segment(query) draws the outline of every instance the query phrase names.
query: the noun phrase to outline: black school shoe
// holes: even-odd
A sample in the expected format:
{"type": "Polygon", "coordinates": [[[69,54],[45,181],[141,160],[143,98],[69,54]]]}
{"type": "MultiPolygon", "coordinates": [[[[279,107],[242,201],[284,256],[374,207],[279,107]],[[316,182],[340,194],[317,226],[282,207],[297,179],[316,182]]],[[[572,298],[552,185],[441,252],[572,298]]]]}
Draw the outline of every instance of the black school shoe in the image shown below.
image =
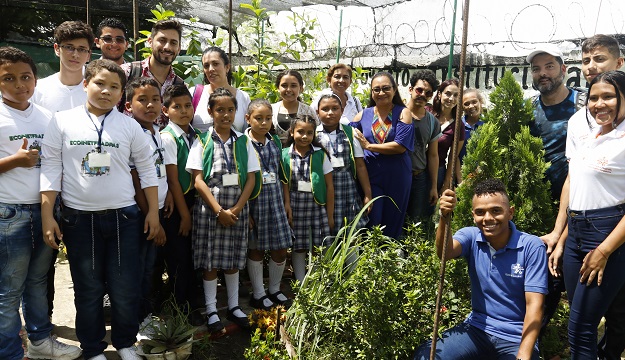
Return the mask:
{"type": "Polygon", "coordinates": [[[293,304],[293,300],[287,297],[280,291],[277,292],[272,294],[273,293],[268,293],[268,295],[267,295],[269,298],[274,304],[283,306],[285,309],[289,309],[292,305],[293,304]],[[285,301],[281,301],[278,297],[281,293],[286,299],[285,301]]]}
{"type": "MultiPolygon", "coordinates": [[[[223,324],[219,319],[217,322],[210,324],[207,323],[207,326],[208,332],[214,335],[222,335],[226,332],[225,328],[223,324]]],[[[207,315],[207,321],[213,315],[217,315],[217,312],[211,312],[211,313],[207,315]]]]}
{"type": "Polygon", "coordinates": [[[250,303],[249,301],[250,306],[256,309],[267,310],[269,310],[275,306],[275,303],[270,306],[265,306],[263,301],[269,297],[266,295],[260,298],[261,299],[256,299],[252,293],[250,296],[250,303]]]}
{"type": "Polygon", "coordinates": [[[228,310],[227,319],[232,322],[234,323],[242,329],[247,330],[251,329],[250,325],[249,320],[247,316],[243,317],[238,317],[234,315],[234,311],[239,310],[243,311],[242,310],[239,306],[237,306],[233,308],[228,310]]]}

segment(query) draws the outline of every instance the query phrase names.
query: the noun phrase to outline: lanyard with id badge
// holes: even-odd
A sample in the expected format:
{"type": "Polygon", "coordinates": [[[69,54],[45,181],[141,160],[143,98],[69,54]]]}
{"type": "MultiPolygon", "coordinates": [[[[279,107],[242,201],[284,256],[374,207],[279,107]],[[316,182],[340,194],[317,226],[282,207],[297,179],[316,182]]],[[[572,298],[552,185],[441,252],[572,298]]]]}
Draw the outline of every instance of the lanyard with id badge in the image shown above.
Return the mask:
{"type": "Polygon", "coordinates": [[[162,178],[165,176],[166,172],[166,168],[164,162],[164,158],[162,154],[161,147],[158,143],[156,138],[154,134],[147,129],[144,128],[144,132],[145,131],[149,132],[156,147],[156,150],[158,154],[160,162],[159,164],[156,164],[157,178],[162,178]]]}
{"type": "Polygon", "coordinates": [[[331,149],[332,149],[333,153],[331,157],[331,163],[333,168],[341,168],[345,166],[344,161],[342,157],[339,157],[338,148],[338,129],[334,131],[336,135],[335,142],[332,142],[332,140],[331,133],[327,132],[325,133],[327,134],[331,149]]]}
{"type": "MultiPolygon", "coordinates": [[[[262,165],[262,179],[263,185],[268,184],[276,184],[276,175],[274,171],[269,171],[270,169],[269,163],[265,161],[261,148],[262,144],[252,141],[252,144],[255,148],[261,161],[262,165]]],[[[263,146],[268,148],[271,141],[266,139],[266,145],[263,146]]],[[[269,152],[272,150],[268,150],[269,152]]]]}
{"type": "MultiPolygon", "coordinates": [[[[307,181],[299,180],[297,186],[297,191],[302,192],[312,192],[312,185],[311,181],[307,181]]],[[[302,159],[302,163],[307,160],[308,160],[309,169],[312,165],[312,155],[313,151],[311,148],[302,159]]],[[[305,167],[301,164],[298,169],[298,171],[300,174],[300,178],[305,179],[305,167]]]]}
{"type": "Polygon", "coordinates": [[[102,153],[102,137],[105,120],[112,111],[107,112],[104,117],[99,128],[93,120],[91,116],[86,107],[85,108],[86,114],[94,126],[98,135],[98,143],[96,149],[97,153],[89,153],[89,163],[90,167],[110,167],[111,163],[111,158],[109,153],[102,153]]]}
{"type": "MultiPolygon", "coordinates": [[[[218,135],[214,132],[216,139],[220,145],[225,158],[228,174],[222,174],[222,182],[223,186],[227,187],[232,186],[238,186],[238,174],[232,174],[232,164],[224,143],[218,135]]],[[[233,136],[231,132],[230,140],[234,151],[234,143],[236,139],[235,135],[233,139],[233,136]]]]}

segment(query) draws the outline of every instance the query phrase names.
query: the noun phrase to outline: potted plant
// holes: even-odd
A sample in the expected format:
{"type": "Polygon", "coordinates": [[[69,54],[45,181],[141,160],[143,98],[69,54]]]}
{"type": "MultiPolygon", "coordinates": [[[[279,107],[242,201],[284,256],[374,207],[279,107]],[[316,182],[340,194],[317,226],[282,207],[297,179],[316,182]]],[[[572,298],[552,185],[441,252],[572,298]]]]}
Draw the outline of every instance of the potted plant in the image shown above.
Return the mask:
{"type": "Polygon", "coordinates": [[[177,305],[172,298],[165,303],[163,310],[163,315],[156,317],[147,325],[148,339],[143,339],[139,348],[139,354],[150,360],[185,360],[191,355],[193,342],[195,342],[193,335],[197,328],[191,325],[189,321],[188,314],[177,305]]]}

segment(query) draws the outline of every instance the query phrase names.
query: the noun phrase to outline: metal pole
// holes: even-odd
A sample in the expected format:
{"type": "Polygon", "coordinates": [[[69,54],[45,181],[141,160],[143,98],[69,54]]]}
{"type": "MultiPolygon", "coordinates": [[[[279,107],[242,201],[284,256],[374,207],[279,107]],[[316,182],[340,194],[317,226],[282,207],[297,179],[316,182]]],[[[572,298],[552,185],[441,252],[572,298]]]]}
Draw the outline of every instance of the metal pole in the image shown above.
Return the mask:
{"type": "Polygon", "coordinates": [[[336,58],[336,62],[339,63],[340,55],[341,41],[342,27],[343,9],[341,9],[340,12],[339,32],[338,36],[337,49],[336,58]]]}
{"type": "Polygon", "coordinates": [[[134,59],[135,61],[139,60],[138,58],[138,54],[137,41],[139,36],[138,21],[138,12],[139,14],[138,0],[133,0],[133,36],[134,40],[133,53],[134,59]]]}
{"type": "Polygon", "coordinates": [[[91,25],[90,16],[90,4],[89,0],[86,0],[86,21],[87,25],[91,25]]]}
{"type": "Polygon", "coordinates": [[[457,4],[457,0],[454,0],[453,16],[452,21],[451,37],[450,42],[450,54],[448,58],[448,66],[447,79],[450,79],[452,76],[452,70],[453,60],[455,41],[455,30],[456,20],[457,4]]]}
{"type": "MultiPolygon", "coordinates": [[[[459,74],[460,72],[459,85],[459,102],[457,106],[455,125],[455,134],[452,148],[453,160],[448,166],[451,166],[451,173],[454,174],[458,149],[459,136],[456,135],[463,131],[460,126],[461,122],[463,109],[462,105],[463,91],[465,79],[465,66],[467,39],[468,35],[469,5],[470,0],[465,0],[463,10],[463,32],[461,48],[459,74]]],[[[432,340],[430,356],[430,360],[434,360],[436,352],[436,344],[437,340],[442,294],[444,286],[444,281],[446,266],[446,251],[448,242],[451,234],[450,221],[448,221],[445,226],[440,268],[438,289],[436,301],[434,325],[432,336],[432,340]]],[[[453,175],[450,183],[448,188],[453,189],[453,175]]]]}
{"type": "Polygon", "coordinates": [[[233,1],[231,0],[229,2],[229,58],[232,65],[232,25],[233,5],[233,1]]]}

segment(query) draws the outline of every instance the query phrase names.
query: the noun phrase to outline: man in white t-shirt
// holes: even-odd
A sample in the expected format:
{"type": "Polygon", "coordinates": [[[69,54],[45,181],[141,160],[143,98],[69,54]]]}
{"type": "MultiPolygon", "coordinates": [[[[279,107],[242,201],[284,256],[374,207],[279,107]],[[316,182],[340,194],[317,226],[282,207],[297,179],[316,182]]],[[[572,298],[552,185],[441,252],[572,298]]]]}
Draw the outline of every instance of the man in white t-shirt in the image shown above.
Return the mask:
{"type": "MultiPolygon", "coordinates": [[[[598,34],[585,40],[582,44],[582,72],[588,84],[599,74],[613,70],[618,70],[623,66],[624,60],[621,54],[618,41],[612,37],[606,35],[598,34]]],[[[619,293],[606,313],[606,327],[605,334],[598,346],[600,359],[620,359],[620,355],[625,348],[625,287],[619,293]]],[[[555,276],[561,276],[560,270],[563,251],[568,234],[567,221],[567,210],[569,206],[569,191],[570,181],[568,176],[562,189],[558,215],[552,232],[541,237],[543,239],[558,240],[558,244],[549,258],[549,270],[555,276]]],[[[568,125],[566,151],[566,159],[572,159],[574,148],[580,148],[579,144],[590,135],[596,124],[585,107],[577,111],[569,120],[568,125]]]]}
{"type": "Polygon", "coordinates": [[[43,79],[39,80],[32,100],[36,104],[41,106],[53,113],[63,110],[67,110],[77,106],[82,105],[86,102],[86,94],[82,86],[84,66],[90,59],[91,47],[94,42],[94,35],[90,26],[81,21],[66,21],[59,25],[54,31],[54,51],[60,62],[60,71],[43,79]]]}

